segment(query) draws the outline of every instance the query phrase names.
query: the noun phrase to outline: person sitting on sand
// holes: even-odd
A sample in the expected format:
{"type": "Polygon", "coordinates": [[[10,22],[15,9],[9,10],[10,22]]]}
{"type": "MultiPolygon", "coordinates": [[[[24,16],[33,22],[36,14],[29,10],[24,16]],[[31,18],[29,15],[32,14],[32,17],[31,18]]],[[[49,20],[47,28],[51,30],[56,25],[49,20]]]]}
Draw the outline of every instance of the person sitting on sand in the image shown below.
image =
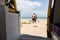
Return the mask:
{"type": "Polygon", "coordinates": [[[32,18],[32,22],[35,23],[36,23],[37,17],[38,16],[34,13],[33,12],[32,18]]]}

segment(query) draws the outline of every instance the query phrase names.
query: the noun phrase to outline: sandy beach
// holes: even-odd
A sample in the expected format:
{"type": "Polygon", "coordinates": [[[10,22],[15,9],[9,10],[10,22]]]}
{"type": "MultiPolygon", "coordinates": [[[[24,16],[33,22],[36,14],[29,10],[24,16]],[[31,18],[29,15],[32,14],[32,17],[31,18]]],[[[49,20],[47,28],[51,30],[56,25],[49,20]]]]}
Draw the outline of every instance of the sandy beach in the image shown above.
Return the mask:
{"type": "Polygon", "coordinates": [[[27,34],[35,36],[47,37],[47,19],[38,19],[36,23],[32,23],[31,19],[21,19],[21,34],[27,34]]]}

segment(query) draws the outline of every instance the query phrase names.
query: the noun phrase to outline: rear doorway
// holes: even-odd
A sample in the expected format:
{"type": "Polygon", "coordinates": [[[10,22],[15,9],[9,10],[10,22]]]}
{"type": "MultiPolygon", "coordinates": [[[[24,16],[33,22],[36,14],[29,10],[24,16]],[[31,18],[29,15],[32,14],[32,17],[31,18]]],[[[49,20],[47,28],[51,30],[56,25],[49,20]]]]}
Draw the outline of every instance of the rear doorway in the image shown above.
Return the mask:
{"type": "Polygon", "coordinates": [[[17,0],[18,11],[19,9],[20,13],[20,16],[21,14],[20,19],[21,27],[20,28],[21,32],[20,30],[21,35],[27,35],[36,36],[43,37],[47,37],[47,18],[48,14],[47,16],[48,12],[48,8],[49,0],[17,0]],[[37,16],[35,20],[34,21],[32,16],[35,14],[37,16]]]}

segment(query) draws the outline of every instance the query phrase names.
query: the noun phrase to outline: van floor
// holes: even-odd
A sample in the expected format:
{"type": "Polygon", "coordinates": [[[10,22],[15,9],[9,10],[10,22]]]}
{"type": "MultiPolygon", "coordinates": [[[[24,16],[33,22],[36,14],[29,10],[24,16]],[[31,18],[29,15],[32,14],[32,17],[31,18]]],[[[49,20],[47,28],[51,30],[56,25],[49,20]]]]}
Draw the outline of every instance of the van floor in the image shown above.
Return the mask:
{"type": "Polygon", "coordinates": [[[22,34],[20,38],[18,39],[21,40],[52,40],[49,38],[41,37],[37,36],[34,36],[26,34],[22,34]]]}

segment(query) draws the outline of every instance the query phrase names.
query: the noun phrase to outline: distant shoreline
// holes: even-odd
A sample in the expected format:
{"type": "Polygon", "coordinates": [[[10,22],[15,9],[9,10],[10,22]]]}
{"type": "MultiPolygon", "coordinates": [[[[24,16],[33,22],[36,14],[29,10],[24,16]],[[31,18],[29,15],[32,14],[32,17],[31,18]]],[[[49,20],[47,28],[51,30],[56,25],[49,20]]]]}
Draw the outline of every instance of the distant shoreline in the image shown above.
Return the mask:
{"type": "MultiPolygon", "coordinates": [[[[21,17],[21,19],[31,19],[31,17],[21,17]]],[[[37,19],[47,19],[47,17],[37,17],[37,19]]]]}

